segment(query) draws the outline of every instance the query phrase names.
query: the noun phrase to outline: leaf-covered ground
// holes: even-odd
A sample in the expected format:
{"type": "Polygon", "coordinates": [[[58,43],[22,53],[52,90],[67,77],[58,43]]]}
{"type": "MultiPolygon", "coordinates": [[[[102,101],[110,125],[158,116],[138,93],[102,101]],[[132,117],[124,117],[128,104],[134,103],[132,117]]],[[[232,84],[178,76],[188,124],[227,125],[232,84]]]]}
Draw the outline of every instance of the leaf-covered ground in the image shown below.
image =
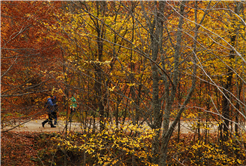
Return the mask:
{"type": "Polygon", "coordinates": [[[43,148],[42,146],[38,146],[35,144],[39,141],[35,139],[39,134],[40,133],[22,132],[5,132],[7,133],[2,133],[1,140],[1,164],[4,165],[34,165],[34,163],[32,159],[36,156],[37,156],[37,152],[43,148]]]}
{"type": "MultiPolygon", "coordinates": [[[[62,151],[58,147],[58,143],[55,138],[65,136],[58,132],[20,132],[13,131],[2,133],[1,138],[1,165],[11,166],[14,165],[22,165],[26,166],[33,165],[64,165],[64,155],[62,151]]],[[[168,162],[176,165],[180,162],[185,162],[182,164],[189,165],[207,165],[209,162],[209,165],[220,165],[223,161],[225,164],[236,165],[246,164],[244,160],[245,156],[244,152],[236,142],[232,140],[232,143],[228,146],[229,152],[228,151],[229,156],[223,153],[218,146],[216,135],[210,135],[210,142],[206,143],[202,141],[198,141],[196,136],[193,134],[181,134],[179,140],[177,139],[177,135],[173,136],[169,145],[170,148],[168,162]],[[237,154],[233,153],[236,151],[230,151],[237,148],[237,154]]],[[[84,153],[77,151],[71,151],[67,150],[67,165],[79,164],[83,163],[84,153]]],[[[86,160],[87,165],[93,165],[93,156],[87,155],[86,160]]],[[[130,155],[126,155],[126,160],[132,159],[130,155]]],[[[76,139],[76,133],[71,138],[76,139]]]]}

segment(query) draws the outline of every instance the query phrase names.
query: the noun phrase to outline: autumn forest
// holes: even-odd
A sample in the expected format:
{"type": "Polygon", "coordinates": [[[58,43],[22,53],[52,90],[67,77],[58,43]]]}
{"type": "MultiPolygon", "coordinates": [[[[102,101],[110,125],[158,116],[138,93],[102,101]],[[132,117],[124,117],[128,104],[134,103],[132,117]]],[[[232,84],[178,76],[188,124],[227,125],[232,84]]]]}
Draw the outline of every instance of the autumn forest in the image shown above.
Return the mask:
{"type": "Polygon", "coordinates": [[[204,165],[211,166],[228,165],[233,166],[246,165],[246,48],[246,1],[233,1],[118,1],[80,1],[1,1],[1,165],[8,165],[116,165],[158,165],[162,166],[171,165],[204,165]],[[64,129],[58,132],[17,132],[14,128],[21,128],[25,122],[46,119],[45,104],[49,95],[56,95],[59,109],[57,122],[66,124],[64,129]],[[75,131],[68,127],[70,96],[75,93],[78,106],[73,121],[80,125],[80,131],[75,131]]]}

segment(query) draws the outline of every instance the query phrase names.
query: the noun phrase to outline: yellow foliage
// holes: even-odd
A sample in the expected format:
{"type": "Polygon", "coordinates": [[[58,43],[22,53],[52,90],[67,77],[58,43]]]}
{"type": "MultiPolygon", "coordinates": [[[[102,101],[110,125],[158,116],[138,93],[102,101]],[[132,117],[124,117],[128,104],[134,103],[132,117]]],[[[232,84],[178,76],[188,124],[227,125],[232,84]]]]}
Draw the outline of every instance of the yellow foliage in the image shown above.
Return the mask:
{"type": "Polygon", "coordinates": [[[82,144],[75,141],[68,141],[78,138],[76,135],[69,135],[70,138],[66,139],[63,139],[59,137],[53,139],[59,142],[59,145],[69,150],[77,150],[84,151],[89,154],[95,157],[99,164],[108,165],[106,164],[113,163],[124,164],[123,156],[131,155],[135,156],[141,160],[141,162],[147,165],[152,165],[148,161],[148,157],[152,156],[149,150],[150,150],[152,145],[149,141],[154,135],[154,131],[145,126],[141,126],[129,124],[117,130],[114,126],[109,125],[109,123],[106,123],[106,129],[98,133],[93,134],[91,133],[81,135],[79,138],[82,142],[82,144]],[[142,134],[138,136],[127,135],[130,131],[137,134],[142,134]]]}

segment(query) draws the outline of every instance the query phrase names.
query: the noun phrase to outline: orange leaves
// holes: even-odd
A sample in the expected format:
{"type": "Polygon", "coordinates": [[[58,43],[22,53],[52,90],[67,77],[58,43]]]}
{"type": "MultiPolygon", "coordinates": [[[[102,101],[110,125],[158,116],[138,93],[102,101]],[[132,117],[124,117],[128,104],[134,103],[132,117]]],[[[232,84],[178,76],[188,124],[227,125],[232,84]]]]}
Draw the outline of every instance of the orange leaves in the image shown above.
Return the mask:
{"type": "Polygon", "coordinates": [[[1,141],[1,157],[2,155],[1,163],[5,165],[20,165],[18,164],[25,165],[29,165],[32,163],[30,159],[31,158],[36,156],[37,154],[37,150],[33,149],[33,139],[36,134],[30,133],[16,133],[9,132],[2,134],[1,141]]]}
{"type": "MultiPolygon", "coordinates": [[[[2,38],[1,43],[2,46],[1,67],[2,72],[6,74],[1,79],[2,82],[1,91],[4,96],[8,96],[2,98],[4,103],[3,109],[8,113],[12,114],[14,119],[15,112],[26,116],[31,115],[38,111],[38,107],[44,104],[40,104],[43,97],[42,91],[46,88],[44,81],[47,80],[47,75],[53,73],[48,71],[55,68],[56,68],[56,57],[58,60],[59,51],[55,45],[55,42],[46,38],[48,30],[43,26],[42,22],[46,21],[50,23],[54,22],[54,18],[49,14],[52,13],[51,8],[48,3],[39,1],[33,2],[14,1],[10,2],[5,1],[1,3],[2,14],[1,17],[2,32],[1,34],[2,38]],[[48,73],[41,73],[47,69],[48,73]],[[41,83],[43,88],[41,90],[41,83]],[[23,111],[28,110],[30,111],[23,111]]],[[[53,9],[59,7],[60,3],[58,2],[53,4],[53,9]]]]}

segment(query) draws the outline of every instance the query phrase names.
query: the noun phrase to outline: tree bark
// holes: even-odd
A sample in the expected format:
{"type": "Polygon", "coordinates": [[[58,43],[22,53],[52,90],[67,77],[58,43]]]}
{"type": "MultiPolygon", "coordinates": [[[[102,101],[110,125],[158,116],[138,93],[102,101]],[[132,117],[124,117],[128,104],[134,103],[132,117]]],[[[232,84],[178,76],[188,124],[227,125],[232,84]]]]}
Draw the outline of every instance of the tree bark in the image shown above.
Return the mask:
{"type": "MultiPolygon", "coordinates": [[[[152,106],[154,118],[154,122],[152,126],[152,129],[156,129],[155,137],[153,138],[152,147],[152,153],[153,159],[152,157],[152,162],[157,164],[158,162],[159,156],[158,158],[159,150],[160,132],[162,121],[161,109],[161,105],[159,97],[159,81],[160,79],[158,73],[158,67],[153,62],[151,67],[152,71],[152,78],[153,82],[152,87],[153,91],[152,92],[152,106]]],[[[156,9],[155,13],[155,17],[153,22],[151,26],[152,26],[153,29],[150,30],[151,40],[152,57],[151,57],[154,62],[156,62],[162,41],[163,31],[163,14],[164,10],[165,2],[160,1],[158,10],[156,9]],[[154,27],[156,27],[155,33],[154,31],[154,27]]]]}

